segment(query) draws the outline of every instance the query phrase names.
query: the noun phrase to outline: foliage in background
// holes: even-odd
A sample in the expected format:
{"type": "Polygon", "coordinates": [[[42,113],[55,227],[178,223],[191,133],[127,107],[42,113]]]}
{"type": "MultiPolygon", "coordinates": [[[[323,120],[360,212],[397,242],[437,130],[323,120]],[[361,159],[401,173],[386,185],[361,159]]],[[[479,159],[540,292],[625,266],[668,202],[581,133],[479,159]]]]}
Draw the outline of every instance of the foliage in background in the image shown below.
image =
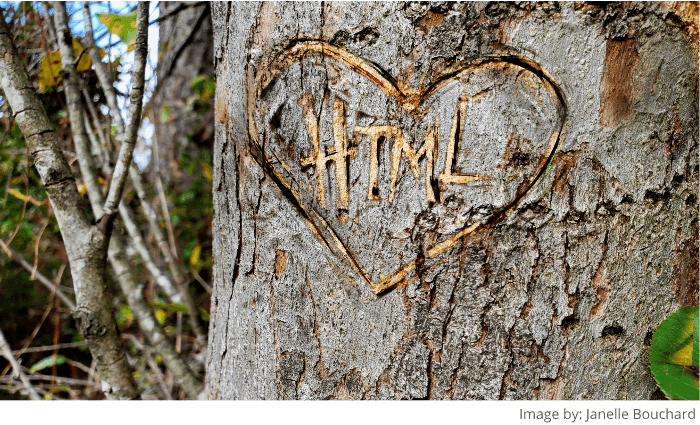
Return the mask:
{"type": "MultiPolygon", "coordinates": [[[[51,292],[36,282],[35,276],[3,252],[0,256],[0,327],[25,367],[25,373],[38,377],[43,373],[52,377],[34,382],[43,392],[45,398],[101,398],[90,356],[67,308],[57,301],[51,292]],[[71,379],[82,384],[63,385],[62,379],[71,379]],[[47,351],[38,349],[57,345],[62,348],[47,351]]],[[[40,273],[58,283],[62,291],[72,297],[73,291],[65,248],[42,183],[31,163],[23,137],[10,115],[0,90],[0,240],[20,254],[40,273]]],[[[183,157],[179,165],[180,173],[165,190],[166,210],[170,210],[176,247],[183,268],[189,272],[187,278],[198,311],[192,313],[204,320],[208,320],[209,298],[207,282],[211,280],[211,221],[213,212],[211,198],[211,154],[206,148],[183,157]]],[[[14,39],[71,166],[81,193],[85,194],[73,143],[62,84],[60,54],[50,48],[50,36],[42,6],[37,2],[22,2],[14,5],[2,5],[5,20],[15,32],[14,39]]],[[[145,341],[124,298],[112,279],[115,315],[125,343],[131,348],[138,381],[145,389],[144,397],[181,398],[171,374],[162,364],[160,357],[145,341]],[[159,387],[155,382],[167,382],[159,387]]],[[[131,260],[135,275],[144,288],[157,320],[171,337],[177,340],[183,356],[191,364],[201,368],[202,357],[192,350],[194,337],[187,322],[177,315],[190,312],[181,304],[168,302],[136,254],[131,260]]],[[[88,95],[94,102],[96,119],[104,125],[108,144],[116,145],[116,130],[105,113],[107,106],[105,95],[97,80],[93,64],[78,39],[73,38],[74,54],[80,57],[77,67],[88,95]]],[[[135,38],[135,12],[132,3],[126,5],[127,13],[99,14],[99,25],[93,20],[96,39],[109,33],[116,34],[126,46],[122,51],[132,51],[135,38]]],[[[158,249],[132,188],[128,185],[124,198],[139,215],[134,217],[158,266],[167,271],[165,260],[157,255],[158,249]]],[[[15,390],[9,364],[0,356],[0,399],[19,397],[20,386],[15,390]]],[[[119,58],[112,55],[112,63],[105,59],[114,79],[118,79],[118,73],[128,71],[119,58]]],[[[82,16],[80,2],[68,7],[73,26],[82,16]]],[[[200,96],[210,96],[211,77],[202,76],[203,85],[200,96]]],[[[157,192],[152,182],[147,182],[151,195],[157,192]]],[[[165,217],[159,217],[163,230],[167,227],[165,217]]],[[[99,52],[103,57],[109,53],[106,47],[99,52]]],[[[117,155],[112,152],[111,164],[117,155]]],[[[111,6],[104,2],[103,9],[111,6]]],[[[159,198],[153,195],[156,205],[159,198]]]]}

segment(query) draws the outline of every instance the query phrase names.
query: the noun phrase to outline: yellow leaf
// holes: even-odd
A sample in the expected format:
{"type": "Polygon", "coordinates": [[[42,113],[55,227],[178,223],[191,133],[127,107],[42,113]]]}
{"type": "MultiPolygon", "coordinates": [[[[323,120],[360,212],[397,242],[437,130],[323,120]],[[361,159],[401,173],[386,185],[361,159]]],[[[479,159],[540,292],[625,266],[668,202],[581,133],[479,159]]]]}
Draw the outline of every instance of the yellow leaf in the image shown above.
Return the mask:
{"type": "Polygon", "coordinates": [[[98,14],[99,20],[106,25],[110,33],[118,35],[122,41],[128,45],[134,45],[137,31],[133,30],[136,28],[136,11],[126,15],[112,14],[98,14]]]}
{"type": "MultiPolygon", "coordinates": [[[[82,72],[88,70],[92,67],[92,62],[88,53],[86,51],[81,58],[76,68],[77,72],[82,72]]],[[[83,49],[83,47],[74,37],[73,42],[73,48],[76,59],[80,53],[83,49]]]]}
{"type": "Polygon", "coordinates": [[[167,313],[164,311],[160,309],[156,309],[158,310],[155,310],[155,315],[156,319],[160,325],[163,325],[164,324],[167,317],[167,313]]]}
{"type": "Polygon", "coordinates": [[[198,243],[193,249],[191,254],[190,257],[190,263],[194,268],[198,262],[200,258],[201,251],[201,247],[198,243]]]}
{"type": "Polygon", "coordinates": [[[56,85],[61,79],[60,74],[61,64],[60,53],[56,50],[55,52],[51,52],[46,55],[42,59],[40,66],[40,72],[38,76],[39,80],[39,87],[42,92],[46,92],[47,89],[56,85]]]}
{"type": "MultiPolygon", "coordinates": [[[[45,92],[49,88],[57,85],[61,80],[60,72],[61,68],[61,56],[59,51],[50,52],[42,58],[40,66],[39,81],[40,91],[45,92]]],[[[82,72],[88,70],[92,67],[92,61],[86,51],[81,58],[76,68],[77,72],[82,72]]],[[[74,38],[73,41],[73,49],[76,59],[83,49],[82,45],[74,38]]],[[[105,53],[100,49],[100,53],[103,57],[105,53]]]]}
{"type": "Polygon", "coordinates": [[[211,182],[212,180],[212,176],[213,176],[211,167],[208,163],[204,162],[201,163],[201,164],[203,172],[207,179],[211,182]]]}
{"type": "Polygon", "coordinates": [[[87,190],[85,184],[80,184],[78,188],[79,192],[81,195],[85,195],[87,190]]]}

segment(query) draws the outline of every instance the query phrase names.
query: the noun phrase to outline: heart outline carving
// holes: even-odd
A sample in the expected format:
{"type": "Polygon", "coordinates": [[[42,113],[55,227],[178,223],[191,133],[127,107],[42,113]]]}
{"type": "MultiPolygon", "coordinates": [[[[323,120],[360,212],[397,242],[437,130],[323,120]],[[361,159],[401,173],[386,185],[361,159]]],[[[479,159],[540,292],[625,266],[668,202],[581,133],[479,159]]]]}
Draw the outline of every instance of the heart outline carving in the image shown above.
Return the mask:
{"type": "MultiPolygon", "coordinates": [[[[397,80],[376,65],[322,40],[299,40],[280,53],[270,57],[259,67],[260,71],[252,83],[249,79],[248,100],[248,128],[250,141],[249,145],[251,155],[276,183],[289,200],[299,209],[312,232],[331,252],[345,258],[353,269],[365,280],[375,294],[379,295],[391,289],[406,286],[416,279],[417,275],[406,281],[406,276],[425,261],[425,257],[419,257],[378,282],[374,282],[329,224],[312,206],[308,206],[280,170],[273,165],[275,161],[265,153],[264,141],[260,140],[255,117],[256,110],[265,110],[264,106],[256,108],[256,99],[262,99],[266,91],[291,64],[308,56],[326,56],[342,63],[374,83],[389,97],[393,98],[403,109],[418,120],[426,113],[419,108],[431,95],[450,82],[462,76],[505,65],[516,66],[531,72],[539,78],[545,90],[551,92],[557,112],[557,123],[535,171],[526,184],[522,185],[512,200],[496,210],[484,221],[473,223],[427,249],[427,258],[433,258],[455,246],[460,239],[472,236],[503,221],[516,209],[523,198],[535,188],[545,175],[556,154],[563,136],[568,114],[568,105],[562,89],[544,68],[529,58],[512,55],[497,55],[483,57],[437,77],[430,85],[421,87],[410,87],[397,80]]],[[[275,158],[285,168],[284,162],[275,153],[275,158]]]]}

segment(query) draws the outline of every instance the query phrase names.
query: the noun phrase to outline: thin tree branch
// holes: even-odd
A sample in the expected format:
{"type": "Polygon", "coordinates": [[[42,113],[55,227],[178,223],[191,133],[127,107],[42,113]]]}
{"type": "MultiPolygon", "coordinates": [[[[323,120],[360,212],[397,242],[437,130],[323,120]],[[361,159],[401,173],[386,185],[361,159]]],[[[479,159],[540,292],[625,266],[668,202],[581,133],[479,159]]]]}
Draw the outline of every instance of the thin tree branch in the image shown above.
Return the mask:
{"type": "Polygon", "coordinates": [[[76,348],[85,346],[87,342],[83,341],[79,341],[81,342],[66,343],[44,346],[24,348],[24,349],[13,351],[13,355],[18,356],[27,353],[41,352],[52,351],[58,349],[76,348]]]}
{"type": "Polygon", "coordinates": [[[148,12],[148,2],[140,2],[138,6],[136,25],[137,34],[134,49],[134,65],[131,78],[132,89],[131,87],[128,123],[125,130],[125,136],[121,143],[120,150],[113,174],[106,201],[104,205],[104,215],[99,225],[105,231],[109,228],[118,210],[118,206],[121,199],[131,163],[137,138],[138,130],[141,120],[145,82],[145,73],[147,50],[148,12]]]}
{"type": "MultiPolygon", "coordinates": [[[[66,295],[61,290],[57,284],[55,284],[41,273],[37,271],[34,274],[34,278],[37,280],[48,289],[56,294],[56,295],[71,311],[75,311],[76,307],[75,303],[66,295]]],[[[23,256],[12,249],[1,240],[0,241],[0,246],[10,258],[16,261],[24,268],[31,273],[33,269],[33,266],[25,260],[23,256]]]]}
{"type": "Polygon", "coordinates": [[[189,9],[203,5],[209,3],[205,1],[198,1],[200,2],[188,3],[183,3],[179,6],[166,14],[157,18],[148,24],[151,25],[158,23],[171,17],[187,9],[189,9]]]}
{"type": "Polygon", "coordinates": [[[12,366],[16,374],[20,379],[22,383],[27,390],[31,399],[36,400],[41,400],[41,398],[31,384],[29,380],[22,370],[19,364],[12,353],[11,348],[7,342],[1,329],[0,330],[0,350],[4,356],[12,366]]]}
{"type": "Polygon", "coordinates": [[[143,239],[136,225],[133,220],[131,210],[121,201],[119,208],[120,216],[126,228],[132,245],[143,261],[148,271],[153,277],[158,285],[167,295],[171,302],[185,304],[182,296],[167,276],[158,268],[153,260],[143,239]]]}
{"type": "Polygon", "coordinates": [[[153,372],[157,379],[161,393],[165,399],[172,400],[171,394],[168,390],[163,373],[153,359],[153,355],[150,348],[141,343],[135,335],[129,334],[128,336],[131,341],[138,349],[144,352],[146,360],[153,372]]]}
{"type": "MultiPolygon", "coordinates": [[[[109,160],[108,153],[110,150],[104,130],[100,123],[93,99],[91,99],[87,90],[84,87],[82,91],[89,114],[92,119],[92,124],[98,135],[100,143],[99,144],[102,151],[102,155],[98,158],[109,166],[109,160]]],[[[108,173],[111,174],[111,171],[108,173]]]]}
{"type": "MultiPolygon", "coordinates": [[[[46,375],[42,374],[34,373],[35,374],[27,375],[27,378],[31,381],[48,381],[55,380],[56,384],[72,385],[93,386],[98,385],[94,382],[85,380],[55,376],[46,375]]],[[[11,377],[1,377],[0,382],[12,382],[11,377]]]]}
{"type": "MultiPolygon", "coordinates": [[[[83,172],[86,170],[95,168],[94,159],[89,147],[89,141],[85,129],[85,121],[80,92],[77,88],[81,82],[76,70],[72,36],[68,27],[68,17],[66,11],[65,4],[57,3],[54,6],[54,15],[58,38],[58,42],[62,66],[61,71],[64,75],[65,96],[70,119],[71,129],[76,152],[80,166],[83,182],[88,189],[87,193],[94,213],[99,217],[102,202],[99,182],[96,174],[83,172]]],[[[109,239],[109,232],[103,232],[109,239]]]]}
{"type": "Polygon", "coordinates": [[[86,24],[87,33],[85,38],[80,39],[81,44],[86,47],[94,65],[96,73],[106,97],[107,103],[118,131],[121,136],[124,132],[124,124],[117,101],[116,92],[114,85],[107,70],[106,64],[102,60],[100,56],[99,51],[95,43],[91,22],[91,16],[88,2],[83,2],[83,7],[85,22],[90,24],[86,24]]]}
{"type": "MultiPolygon", "coordinates": [[[[194,38],[195,35],[201,26],[205,19],[211,12],[207,10],[207,5],[200,13],[195,24],[185,40],[177,46],[172,48],[173,54],[163,58],[164,63],[159,65],[166,71],[162,72],[159,72],[160,76],[157,85],[153,91],[150,99],[156,99],[160,92],[163,86],[162,82],[166,80],[172,73],[176,63],[186,46],[190,44],[194,38]]],[[[172,40],[172,32],[170,38],[172,40]]]]}
{"type": "Polygon", "coordinates": [[[57,41],[57,37],[55,27],[51,18],[49,14],[51,7],[48,1],[42,1],[41,3],[44,10],[45,16],[45,21],[47,25],[49,36],[49,43],[51,51],[56,51],[58,48],[57,41]]]}

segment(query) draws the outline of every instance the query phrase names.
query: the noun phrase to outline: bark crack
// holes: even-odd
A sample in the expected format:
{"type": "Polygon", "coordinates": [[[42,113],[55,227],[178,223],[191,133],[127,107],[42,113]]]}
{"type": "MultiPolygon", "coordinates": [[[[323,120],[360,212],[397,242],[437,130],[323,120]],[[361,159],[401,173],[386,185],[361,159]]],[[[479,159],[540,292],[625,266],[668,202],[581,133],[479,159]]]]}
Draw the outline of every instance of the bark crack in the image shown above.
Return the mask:
{"type": "Polygon", "coordinates": [[[284,395],[284,387],[282,382],[281,359],[282,359],[281,354],[279,338],[278,320],[276,314],[275,297],[274,284],[275,278],[273,273],[270,278],[269,284],[270,290],[271,319],[273,327],[273,333],[276,356],[276,377],[280,395],[284,395]]]}
{"type": "Polygon", "coordinates": [[[321,375],[317,368],[321,360],[323,352],[321,340],[319,332],[318,317],[317,306],[313,295],[313,291],[308,276],[308,265],[305,269],[305,274],[304,279],[309,292],[313,309],[313,318],[314,328],[313,333],[317,340],[319,353],[316,362],[313,367],[317,372],[321,375]]]}

